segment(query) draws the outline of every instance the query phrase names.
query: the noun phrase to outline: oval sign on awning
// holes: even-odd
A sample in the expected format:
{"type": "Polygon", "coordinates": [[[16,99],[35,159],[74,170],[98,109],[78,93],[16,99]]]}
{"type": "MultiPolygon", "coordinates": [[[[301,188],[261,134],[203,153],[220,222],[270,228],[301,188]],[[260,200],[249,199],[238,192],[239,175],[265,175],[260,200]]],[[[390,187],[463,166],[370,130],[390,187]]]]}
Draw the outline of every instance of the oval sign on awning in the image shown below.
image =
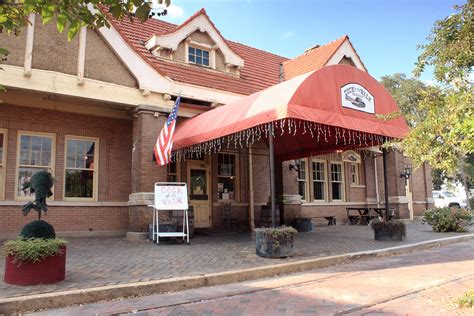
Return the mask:
{"type": "Polygon", "coordinates": [[[341,87],[341,103],[343,107],[349,108],[360,111],[373,114],[375,113],[374,98],[364,87],[358,84],[354,83],[350,83],[341,87]]]}

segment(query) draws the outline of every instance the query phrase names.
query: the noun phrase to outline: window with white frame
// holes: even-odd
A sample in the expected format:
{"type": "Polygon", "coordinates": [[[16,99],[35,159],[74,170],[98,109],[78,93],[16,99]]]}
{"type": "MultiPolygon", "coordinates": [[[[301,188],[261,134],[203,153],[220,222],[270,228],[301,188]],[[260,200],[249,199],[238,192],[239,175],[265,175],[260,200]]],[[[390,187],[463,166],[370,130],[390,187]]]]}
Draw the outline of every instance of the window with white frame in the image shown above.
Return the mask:
{"type": "Polygon", "coordinates": [[[188,51],[188,61],[195,64],[205,66],[209,66],[209,51],[194,47],[189,46],[188,51]]]}
{"type": "Polygon", "coordinates": [[[360,165],[356,163],[351,163],[350,166],[350,171],[351,185],[360,185],[360,178],[359,171],[360,165]]]}
{"type": "Polygon", "coordinates": [[[308,173],[307,167],[307,163],[306,159],[301,159],[299,160],[298,161],[299,165],[298,172],[298,179],[297,177],[298,185],[298,190],[300,197],[301,195],[302,200],[306,201],[308,200],[307,191],[307,171],[308,173]]]}
{"type": "Polygon", "coordinates": [[[218,153],[218,166],[217,179],[218,185],[217,189],[218,193],[218,199],[229,200],[235,200],[236,180],[236,155],[228,153],[218,153]]]}
{"type": "Polygon", "coordinates": [[[17,178],[17,184],[16,197],[28,197],[32,195],[29,188],[27,189],[23,189],[24,185],[29,182],[32,176],[39,171],[44,170],[48,170],[54,173],[54,156],[55,136],[52,134],[46,134],[30,132],[19,132],[18,137],[18,151],[17,155],[18,159],[17,178]]]}
{"type": "Polygon", "coordinates": [[[6,151],[6,145],[7,141],[6,134],[6,130],[2,129],[0,129],[0,199],[4,199],[4,193],[5,175],[5,171],[6,151]]]}
{"type": "Polygon", "coordinates": [[[326,164],[324,161],[314,160],[312,162],[312,170],[313,178],[312,176],[313,184],[313,197],[314,201],[327,201],[326,192],[327,192],[326,187],[326,164]]]}
{"type": "Polygon", "coordinates": [[[64,195],[64,199],[97,200],[97,180],[98,158],[98,139],[75,137],[70,137],[66,137],[66,163],[65,172],[64,195]]]}
{"type": "Polygon", "coordinates": [[[331,200],[336,201],[340,201],[344,200],[344,182],[343,163],[341,162],[331,162],[330,165],[330,171],[331,193],[331,200]]]}

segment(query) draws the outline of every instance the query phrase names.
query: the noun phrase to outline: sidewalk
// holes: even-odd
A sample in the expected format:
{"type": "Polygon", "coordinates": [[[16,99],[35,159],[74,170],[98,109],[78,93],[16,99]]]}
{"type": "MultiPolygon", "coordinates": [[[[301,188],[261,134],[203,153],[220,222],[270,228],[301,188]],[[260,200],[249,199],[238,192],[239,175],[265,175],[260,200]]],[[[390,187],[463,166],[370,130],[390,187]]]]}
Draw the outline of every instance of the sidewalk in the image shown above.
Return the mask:
{"type": "Polygon", "coordinates": [[[474,240],[401,255],[381,258],[366,258],[353,263],[328,267],[285,276],[280,276],[271,278],[141,297],[98,303],[33,313],[37,316],[96,315],[201,315],[229,316],[248,315],[375,315],[473,315],[474,309],[462,309],[455,307],[454,302],[467,291],[474,288],[474,273],[471,269],[474,265],[474,240]]]}
{"type": "MultiPolygon", "coordinates": [[[[148,241],[132,242],[122,238],[70,238],[67,253],[67,271],[66,280],[58,284],[21,287],[0,282],[0,299],[36,294],[90,288],[95,287],[200,275],[249,268],[260,267],[315,258],[414,244],[419,242],[462,235],[454,233],[432,233],[430,226],[410,223],[407,227],[407,239],[402,242],[375,242],[370,228],[366,226],[318,226],[314,232],[298,234],[295,243],[295,256],[287,259],[267,259],[256,256],[254,242],[250,233],[244,233],[222,236],[195,236],[190,246],[173,241],[162,243],[158,246],[148,241]]],[[[0,271],[4,271],[4,257],[0,261],[0,271]]]]}

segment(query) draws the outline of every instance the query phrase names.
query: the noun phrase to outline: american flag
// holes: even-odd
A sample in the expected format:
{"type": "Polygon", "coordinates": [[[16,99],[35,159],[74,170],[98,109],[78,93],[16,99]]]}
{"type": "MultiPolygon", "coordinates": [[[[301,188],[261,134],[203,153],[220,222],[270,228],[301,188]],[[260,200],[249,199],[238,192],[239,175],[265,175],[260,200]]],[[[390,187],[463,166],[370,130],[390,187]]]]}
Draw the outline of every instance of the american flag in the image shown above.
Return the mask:
{"type": "Polygon", "coordinates": [[[154,147],[154,154],[158,165],[165,165],[170,162],[171,155],[173,143],[173,136],[175,128],[178,110],[180,103],[180,95],[176,100],[172,110],[158,137],[154,147]]]}

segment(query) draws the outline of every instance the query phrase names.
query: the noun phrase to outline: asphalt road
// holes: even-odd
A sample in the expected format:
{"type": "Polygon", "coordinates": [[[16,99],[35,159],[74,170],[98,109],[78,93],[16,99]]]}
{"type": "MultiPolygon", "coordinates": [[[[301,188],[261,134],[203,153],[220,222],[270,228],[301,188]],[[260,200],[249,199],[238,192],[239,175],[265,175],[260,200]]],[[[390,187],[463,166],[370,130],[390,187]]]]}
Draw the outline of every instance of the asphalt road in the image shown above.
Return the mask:
{"type": "Polygon", "coordinates": [[[474,290],[474,241],[470,241],[397,256],[360,260],[352,263],[285,276],[253,281],[196,289],[173,293],[91,304],[35,313],[31,315],[103,315],[116,314],[153,315],[336,315],[344,314],[361,315],[474,315],[474,309],[461,309],[455,306],[455,300],[468,290],[474,290]]]}

